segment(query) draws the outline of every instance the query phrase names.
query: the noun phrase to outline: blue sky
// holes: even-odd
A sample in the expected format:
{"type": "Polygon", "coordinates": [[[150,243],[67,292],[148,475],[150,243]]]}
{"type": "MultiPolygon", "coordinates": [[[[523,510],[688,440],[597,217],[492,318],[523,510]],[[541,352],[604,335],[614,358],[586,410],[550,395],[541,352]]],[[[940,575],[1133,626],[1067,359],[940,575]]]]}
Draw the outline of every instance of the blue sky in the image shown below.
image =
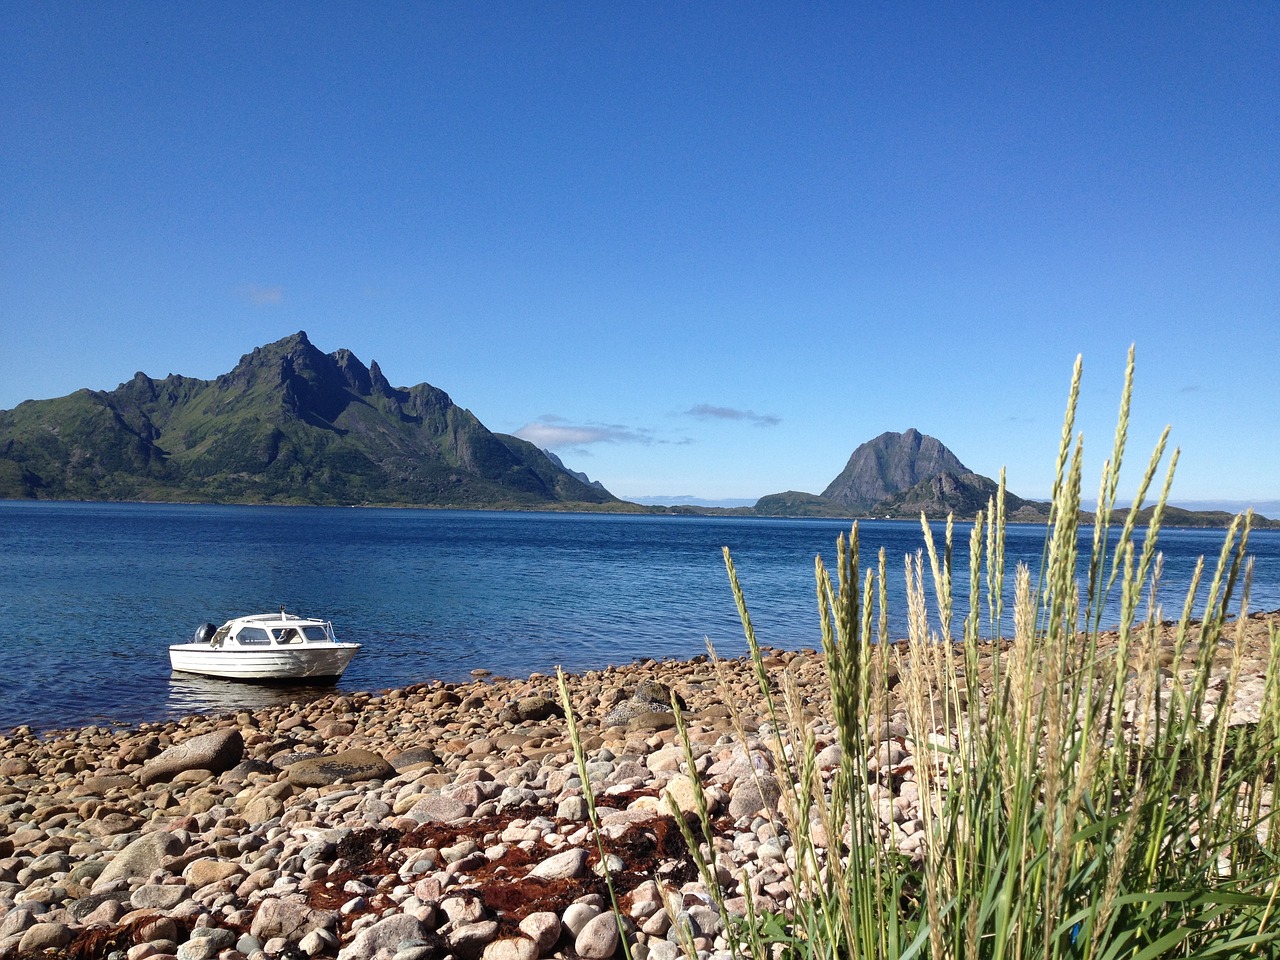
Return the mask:
{"type": "Polygon", "coordinates": [[[350,349],[398,385],[432,382],[498,432],[521,432],[623,496],[755,497],[789,488],[820,493],[861,441],[910,426],[942,439],[971,469],[993,476],[1005,465],[1014,493],[1046,495],[1073,361],[1086,358],[1081,422],[1093,477],[1109,450],[1127,348],[1137,343],[1138,371],[1130,466],[1145,458],[1166,422],[1183,452],[1174,493],[1187,499],[1280,500],[1280,7],[1273,3],[987,4],[325,4],[44,3],[0,5],[0,408],[89,387],[109,390],[135,372],[215,377],[253,347],[304,329],[321,350],[350,349]]]}

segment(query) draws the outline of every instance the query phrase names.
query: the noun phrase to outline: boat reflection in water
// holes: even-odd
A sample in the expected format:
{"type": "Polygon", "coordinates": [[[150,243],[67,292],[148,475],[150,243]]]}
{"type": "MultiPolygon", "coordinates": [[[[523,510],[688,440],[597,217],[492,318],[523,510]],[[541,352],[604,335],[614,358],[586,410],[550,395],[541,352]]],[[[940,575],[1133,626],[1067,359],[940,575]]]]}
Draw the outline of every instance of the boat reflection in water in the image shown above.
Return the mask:
{"type": "Polygon", "coordinates": [[[168,679],[167,713],[174,716],[197,714],[214,715],[295,704],[302,705],[324,697],[336,695],[333,683],[310,685],[291,684],[284,686],[266,684],[232,683],[209,677],[174,672],[168,679]]]}

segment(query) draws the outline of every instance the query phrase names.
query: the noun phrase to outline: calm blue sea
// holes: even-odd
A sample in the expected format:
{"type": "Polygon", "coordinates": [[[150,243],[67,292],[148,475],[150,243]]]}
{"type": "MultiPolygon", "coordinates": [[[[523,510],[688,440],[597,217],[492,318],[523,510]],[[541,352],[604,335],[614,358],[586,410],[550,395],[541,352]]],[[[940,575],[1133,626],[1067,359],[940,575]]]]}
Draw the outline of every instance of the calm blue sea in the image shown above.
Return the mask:
{"type": "MultiPolygon", "coordinates": [[[[561,666],[571,672],[644,658],[685,657],[704,652],[708,637],[725,656],[744,652],[742,633],[721,556],[722,545],[731,548],[761,643],[782,647],[819,646],[813,572],[815,554],[833,564],[836,538],[849,527],[844,521],[541,514],[410,510],[24,502],[0,502],[0,634],[5,668],[0,680],[0,730],[27,723],[42,729],[149,719],[303,699],[316,693],[177,677],[168,669],[167,644],[186,641],[199,623],[280,608],[333,620],[339,638],[366,644],[338,688],[380,689],[433,679],[464,680],[475,667],[514,677],[561,666]]],[[[1166,610],[1176,615],[1196,556],[1217,557],[1223,533],[1169,529],[1162,534],[1166,610]]],[[[903,557],[923,546],[918,523],[874,520],[860,524],[864,563],[886,547],[895,595],[901,597],[903,557]]],[[[1251,610],[1280,608],[1280,532],[1254,532],[1250,543],[1257,562],[1251,610]]],[[[1022,559],[1038,570],[1044,535],[1042,526],[1011,527],[1007,568],[1022,559]]],[[[958,524],[956,560],[965,567],[969,526],[958,524]]]]}

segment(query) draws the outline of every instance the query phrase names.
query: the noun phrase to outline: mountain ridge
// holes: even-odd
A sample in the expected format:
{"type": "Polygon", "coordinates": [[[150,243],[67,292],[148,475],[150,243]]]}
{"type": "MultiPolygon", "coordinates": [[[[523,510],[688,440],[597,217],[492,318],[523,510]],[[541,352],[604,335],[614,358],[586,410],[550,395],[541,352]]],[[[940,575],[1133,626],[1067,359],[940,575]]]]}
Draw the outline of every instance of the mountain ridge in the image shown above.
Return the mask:
{"type": "Polygon", "coordinates": [[[325,355],[301,331],[245,354],[232,370],[208,381],[172,374],[159,381],[141,372],[112,391],[79,390],[65,397],[24,403],[10,411],[0,411],[0,497],[177,500],[219,502],[529,507],[621,503],[602,487],[585,483],[528,442],[489,431],[470,411],[455,404],[446,392],[427,383],[393,388],[375,361],[367,367],[347,348],[325,355]]]}
{"type": "MultiPolygon", "coordinates": [[[[247,352],[233,368],[209,381],[173,373],[157,380],[140,371],[113,390],[80,389],[61,398],[24,401],[12,410],[0,410],[0,500],[18,498],[461,507],[488,509],[597,510],[676,514],[781,517],[972,518],[996,494],[996,482],[968,469],[942,442],[911,427],[902,433],[886,432],[858,446],[823,494],[788,491],[759,498],[752,506],[626,502],[615,497],[599,482],[565,466],[558,456],[517,437],[492,432],[443,390],[424,382],[411,387],[393,387],[375,360],[367,366],[346,347],[324,354],[301,331],[247,352]]],[[[1013,522],[1045,522],[1049,505],[1006,493],[1006,516],[1013,522]]],[[[1167,520],[1181,526],[1225,526],[1232,514],[1169,508],[1167,520]]],[[[1262,517],[1256,526],[1280,526],[1262,517]]]]}

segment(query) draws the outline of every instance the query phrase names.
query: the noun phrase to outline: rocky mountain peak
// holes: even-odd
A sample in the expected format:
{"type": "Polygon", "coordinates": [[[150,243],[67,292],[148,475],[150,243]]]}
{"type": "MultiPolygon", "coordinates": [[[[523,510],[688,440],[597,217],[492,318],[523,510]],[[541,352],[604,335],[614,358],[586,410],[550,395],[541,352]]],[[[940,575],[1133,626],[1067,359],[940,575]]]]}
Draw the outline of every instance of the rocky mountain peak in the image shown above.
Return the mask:
{"type": "Polygon", "coordinates": [[[902,433],[886,432],[856,448],[844,469],[823,492],[822,496],[854,511],[868,511],[886,498],[910,489],[922,481],[944,473],[963,475],[971,473],[945,445],[935,438],[921,433],[913,427],[902,433]]]}
{"type": "Polygon", "coordinates": [[[410,388],[393,389],[375,363],[369,368],[345,348],[326,355],[300,331],[243,355],[234,368],[210,382],[171,375],[158,383],[141,372],[112,392],[80,391],[64,399],[33,402],[14,414],[0,410],[0,497],[182,500],[187,501],[539,506],[557,503],[605,503],[615,499],[601,487],[581,479],[524,441],[489,431],[471,412],[455,405],[445,392],[424,382],[410,388]]]}

